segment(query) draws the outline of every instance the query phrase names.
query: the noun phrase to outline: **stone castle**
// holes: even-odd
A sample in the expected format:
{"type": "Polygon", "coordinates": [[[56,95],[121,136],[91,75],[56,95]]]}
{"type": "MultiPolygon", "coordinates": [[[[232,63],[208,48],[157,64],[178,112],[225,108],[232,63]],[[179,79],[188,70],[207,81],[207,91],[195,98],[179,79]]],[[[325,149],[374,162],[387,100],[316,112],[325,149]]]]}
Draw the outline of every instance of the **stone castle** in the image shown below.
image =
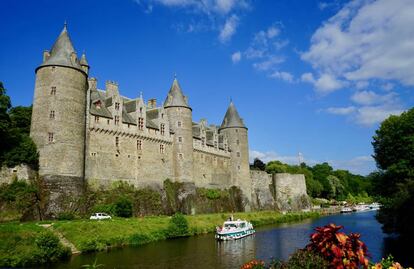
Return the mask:
{"type": "MultiPolygon", "coordinates": [[[[90,185],[105,187],[118,180],[125,181],[138,187],[160,186],[167,177],[173,181],[194,183],[196,187],[219,188],[239,187],[243,193],[246,201],[259,200],[259,193],[270,193],[266,182],[273,184],[267,175],[252,173],[249,168],[248,131],[234,104],[230,103],[221,125],[208,125],[206,120],[194,122],[192,116],[192,109],[176,78],[173,81],[164,103],[159,106],[154,98],[145,103],[142,95],[134,99],[121,96],[117,82],[107,81],[104,90],[99,89],[95,78],[89,77],[89,66],[85,54],[78,58],[65,26],[51,49],[43,53],[43,62],[35,70],[36,75],[31,128],[31,136],[39,151],[39,174],[48,181],[55,193],[70,191],[74,192],[85,182],[90,185]],[[266,177],[265,181],[261,180],[264,190],[255,189],[255,179],[266,177]]],[[[304,180],[294,180],[303,188],[304,180]]]]}

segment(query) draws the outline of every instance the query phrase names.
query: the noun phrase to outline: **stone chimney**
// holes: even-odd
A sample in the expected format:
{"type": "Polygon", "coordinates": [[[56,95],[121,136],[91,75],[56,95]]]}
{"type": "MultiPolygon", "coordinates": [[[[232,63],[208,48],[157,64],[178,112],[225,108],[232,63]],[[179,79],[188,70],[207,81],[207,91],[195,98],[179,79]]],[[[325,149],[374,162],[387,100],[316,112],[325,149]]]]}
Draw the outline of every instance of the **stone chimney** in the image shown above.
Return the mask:
{"type": "Polygon", "coordinates": [[[156,108],[156,99],[154,98],[150,99],[148,101],[148,108],[152,109],[150,108],[156,108]]]}

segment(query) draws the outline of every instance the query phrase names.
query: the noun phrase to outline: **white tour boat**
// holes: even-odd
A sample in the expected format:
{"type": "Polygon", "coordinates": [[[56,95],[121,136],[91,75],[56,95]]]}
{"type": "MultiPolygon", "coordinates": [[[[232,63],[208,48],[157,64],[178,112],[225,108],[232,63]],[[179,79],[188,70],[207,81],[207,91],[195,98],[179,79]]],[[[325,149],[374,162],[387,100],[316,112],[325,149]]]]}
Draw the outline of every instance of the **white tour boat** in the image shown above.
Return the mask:
{"type": "Polygon", "coordinates": [[[340,212],[341,213],[351,213],[354,211],[349,207],[343,207],[340,212]]]}
{"type": "Polygon", "coordinates": [[[239,219],[235,221],[225,221],[222,227],[217,227],[216,229],[216,233],[215,237],[217,240],[221,240],[225,241],[228,240],[234,240],[242,238],[251,235],[255,233],[255,231],[252,224],[245,220],[241,220],[239,219]]]}

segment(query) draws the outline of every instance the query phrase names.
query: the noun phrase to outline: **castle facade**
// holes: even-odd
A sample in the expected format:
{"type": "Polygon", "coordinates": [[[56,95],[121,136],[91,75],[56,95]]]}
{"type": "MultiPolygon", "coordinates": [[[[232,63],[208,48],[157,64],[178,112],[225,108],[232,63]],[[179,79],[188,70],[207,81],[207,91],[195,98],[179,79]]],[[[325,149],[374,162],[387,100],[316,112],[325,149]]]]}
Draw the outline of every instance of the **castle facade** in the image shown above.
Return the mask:
{"type": "Polygon", "coordinates": [[[208,125],[206,120],[194,122],[192,116],[192,109],[178,82],[175,78],[164,102],[158,105],[154,98],[145,102],[142,95],[137,98],[128,98],[121,95],[118,84],[107,80],[104,90],[99,89],[95,78],[89,77],[89,65],[84,54],[78,58],[65,26],[50,51],[44,51],[42,64],[36,68],[36,75],[31,130],[31,136],[39,151],[39,174],[51,182],[58,182],[61,190],[85,183],[98,186],[108,186],[114,181],[122,180],[139,187],[159,185],[167,178],[176,181],[194,183],[197,187],[218,188],[238,186],[250,201],[251,197],[251,180],[249,167],[248,130],[231,101],[221,125],[208,125]]]}

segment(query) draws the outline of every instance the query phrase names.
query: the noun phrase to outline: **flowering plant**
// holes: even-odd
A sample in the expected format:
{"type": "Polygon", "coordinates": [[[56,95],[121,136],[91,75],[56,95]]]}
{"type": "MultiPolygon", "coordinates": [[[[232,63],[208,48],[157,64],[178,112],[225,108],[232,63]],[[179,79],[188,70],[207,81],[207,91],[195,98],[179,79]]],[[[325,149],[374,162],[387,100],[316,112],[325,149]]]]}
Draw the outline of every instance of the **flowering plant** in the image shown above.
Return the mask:
{"type": "Polygon", "coordinates": [[[315,228],[316,232],[311,235],[311,242],[306,247],[309,251],[313,251],[321,255],[330,263],[329,268],[338,269],[368,268],[369,263],[367,249],[366,245],[360,240],[360,234],[351,233],[348,235],[340,231],[344,226],[337,226],[334,224],[330,224],[325,226],[315,228]]]}
{"type": "Polygon", "coordinates": [[[254,259],[248,262],[243,265],[242,265],[241,269],[264,269],[265,267],[265,262],[260,260],[254,259]]]}

